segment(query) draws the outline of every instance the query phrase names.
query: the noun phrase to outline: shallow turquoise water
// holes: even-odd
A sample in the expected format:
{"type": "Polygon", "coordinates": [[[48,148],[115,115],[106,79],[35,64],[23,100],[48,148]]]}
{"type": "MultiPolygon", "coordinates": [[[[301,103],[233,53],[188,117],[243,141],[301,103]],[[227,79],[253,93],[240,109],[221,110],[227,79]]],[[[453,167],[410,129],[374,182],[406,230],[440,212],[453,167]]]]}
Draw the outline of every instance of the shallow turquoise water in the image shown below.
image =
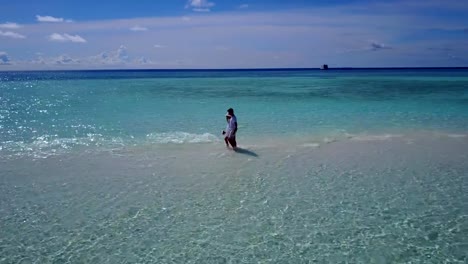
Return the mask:
{"type": "Polygon", "coordinates": [[[120,141],[124,144],[137,144],[158,143],[151,140],[154,136],[166,143],[162,135],[174,137],[187,133],[203,141],[216,137],[224,126],[224,114],[227,108],[232,107],[237,111],[240,127],[239,136],[245,136],[246,140],[258,136],[267,137],[359,133],[382,133],[412,130],[423,130],[466,131],[468,127],[468,70],[380,70],[312,71],[247,71],[181,72],[123,71],[83,72],[1,73],[0,145],[3,151],[21,152],[21,144],[35,142],[47,146],[53,141],[69,147],[72,141],[88,145],[97,140],[107,142],[120,141]]]}
{"type": "Polygon", "coordinates": [[[468,70],[433,70],[253,71],[189,71],[17,72],[0,74],[0,263],[315,263],[467,263],[468,244],[468,70]],[[224,147],[220,133],[225,126],[224,114],[229,106],[235,109],[240,125],[238,137],[241,149],[236,153],[224,147]]]}

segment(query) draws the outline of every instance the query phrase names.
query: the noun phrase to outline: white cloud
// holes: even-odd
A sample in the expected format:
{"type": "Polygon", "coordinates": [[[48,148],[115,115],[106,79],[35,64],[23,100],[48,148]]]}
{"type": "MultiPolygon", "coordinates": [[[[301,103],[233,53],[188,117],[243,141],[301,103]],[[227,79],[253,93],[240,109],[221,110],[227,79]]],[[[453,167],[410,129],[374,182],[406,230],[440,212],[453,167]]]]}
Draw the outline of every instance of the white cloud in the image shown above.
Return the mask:
{"type": "Polygon", "coordinates": [[[89,58],[89,62],[92,64],[102,64],[111,65],[124,64],[128,62],[129,62],[129,58],[127,50],[127,46],[121,45],[117,50],[108,52],[103,52],[97,55],[98,56],[93,56],[89,58]]]}
{"type": "Polygon", "coordinates": [[[193,8],[192,10],[196,12],[209,12],[212,11],[208,8],[193,8]]]}
{"type": "MultiPolygon", "coordinates": [[[[200,15],[192,13],[192,1],[185,0],[181,2],[183,8],[186,3],[190,3],[185,11],[190,13],[173,16],[129,18],[82,21],[74,23],[39,23],[29,24],[18,30],[0,28],[4,31],[14,31],[27,36],[27,40],[11,40],[0,36],[0,50],[8,51],[11,58],[33,59],[35,51],[40,50],[46,54],[57,56],[63,53],[63,47],[72,58],[79,58],[81,63],[73,68],[125,68],[134,67],[134,61],[143,56],[157,62],[157,66],[162,68],[167,67],[227,68],[234,67],[318,67],[322,64],[356,67],[361,66],[429,66],[433,65],[454,66],[461,65],[448,61],[446,53],[465,58],[468,51],[467,34],[459,31],[468,27],[459,19],[444,19],[433,12],[423,12],[416,8],[405,9],[408,1],[426,4],[415,0],[396,0],[397,4],[388,4],[387,9],[381,8],[382,2],[377,2],[370,7],[366,4],[349,3],[309,8],[253,12],[240,12],[230,11],[200,15]],[[54,32],[59,33],[79,34],[93,45],[74,45],[58,47],[45,39],[54,32]],[[130,58],[126,64],[121,63],[123,56],[117,56],[117,49],[121,43],[127,45],[130,58]],[[443,38],[429,30],[435,28],[458,29],[457,33],[443,38]],[[450,47],[452,51],[434,53],[426,47],[444,46],[450,47]],[[147,27],[148,31],[140,33],[130,31],[131,27],[137,25],[147,27]],[[176,60],[188,62],[181,66],[169,63],[176,60]],[[222,52],[224,45],[231,48],[228,52],[222,52]],[[43,36],[43,40],[35,41],[37,36],[43,36]],[[166,45],[164,49],[154,45],[166,45]]],[[[250,2],[243,0],[231,6],[239,11],[247,11],[255,7],[250,2]],[[250,4],[249,9],[238,9],[242,3],[250,4]]],[[[24,69],[32,68],[41,69],[41,65],[20,65],[18,60],[13,60],[14,67],[24,69]]],[[[43,56],[47,63],[44,67],[60,67],[51,63],[51,58],[43,56]]],[[[426,7],[423,11],[440,10],[442,3],[433,8],[426,7]]],[[[65,37],[61,36],[58,41],[64,41],[65,37]]],[[[217,0],[208,0],[218,5],[217,0]]]]}
{"type": "Polygon", "coordinates": [[[45,22],[60,23],[65,22],[69,23],[74,21],[69,19],[65,20],[64,18],[58,18],[50,16],[44,16],[36,15],[36,18],[38,22],[45,22]]]}
{"type": "Polygon", "coordinates": [[[148,29],[149,28],[138,26],[139,25],[132,27],[129,29],[132,31],[147,31],[148,29]]]}
{"type": "Polygon", "coordinates": [[[10,59],[7,53],[5,52],[0,51],[0,65],[6,65],[10,64],[10,59]]]}
{"type": "Polygon", "coordinates": [[[33,64],[45,65],[46,64],[45,60],[41,57],[39,57],[39,58],[31,60],[30,63],[33,64]]]}
{"type": "MultiPolygon", "coordinates": [[[[80,57],[63,54],[57,57],[44,57],[42,53],[37,53],[38,56],[34,59],[27,61],[31,65],[35,65],[38,67],[50,67],[59,69],[63,67],[82,68],[112,68],[125,66],[136,67],[139,65],[148,65],[153,64],[151,60],[144,56],[139,57],[134,59],[129,57],[126,46],[122,45],[116,50],[112,51],[103,52],[95,56],[80,57]]],[[[0,65],[2,60],[0,55],[0,65]]],[[[9,61],[9,58],[4,60],[9,61]]]]}
{"type": "Polygon", "coordinates": [[[72,58],[70,56],[66,55],[62,55],[54,59],[53,63],[55,64],[62,65],[79,64],[80,64],[80,61],[72,58]]]}
{"type": "Polygon", "coordinates": [[[250,6],[247,4],[243,4],[238,7],[241,9],[246,9],[250,6]]]}
{"type": "Polygon", "coordinates": [[[0,30],[0,36],[8,37],[18,39],[23,39],[27,37],[23,35],[21,35],[21,34],[9,31],[7,31],[5,32],[0,30]]]}
{"type": "Polygon", "coordinates": [[[11,29],[17,29],[22,27],[22,26],[16,23],[8,22],[7,22],[3,24],[0,24],[0,28],[11,29]]]}
{"type": "Polygon", "coordinates": [[[207,1],[209,0],[189,0],[186,5],[185,8],[192,8],[193,11],[198,12],[207,12],[211,11],[211,9],[215,4],[212,2],[207,1]]]}
{"type": "Polygon", "coordinates": [[[156,44],[155,43],[154,48],[164,48],[165,46],[164,45],[156,44]]]}
{"type": "Polygon", "coordinates": [[[45,59],[41,56],[44,54],[40,53],[36,53],[37,56],[39,56],[35,59],[33,59],[29,62],[33,64],[38,64],[45,65],[46,63],[45,59]]]}
{"type": "Polygon", "coordinates": [[[145,57],[141,57],[137,59],[133,62],[136,63],[138,65],[142,65],[153,64],[153,62],[147,58],[145,57]]]}
{"type": "Polygon", "coordinates": [[[123,45],[121,45],[117,51],[117,53],[116,54],[118,59],[122,61],[128,61],[129,57],[128,58],[127,47],[123,45]]]}
{"type": "Polygon", "coordinates": [[[64,42],[84,43],[88,42],[85,39],[78,35],[70,35],[66,33],[65,34],[53,33],[47,38],[51,41],[64,42]]]}

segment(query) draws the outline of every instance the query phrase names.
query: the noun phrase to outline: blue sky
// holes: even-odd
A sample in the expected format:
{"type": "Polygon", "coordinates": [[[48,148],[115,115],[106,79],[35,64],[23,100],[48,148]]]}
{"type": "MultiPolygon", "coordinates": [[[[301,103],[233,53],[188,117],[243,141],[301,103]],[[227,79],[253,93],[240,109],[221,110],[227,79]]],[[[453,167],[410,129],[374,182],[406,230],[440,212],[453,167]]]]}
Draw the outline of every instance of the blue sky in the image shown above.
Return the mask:
{"type": "Polygon", "coordinates": [[[95,0],[65,1],[0,0],[0,70],[90,69],[143,68],[237,68],[318,67],[325,62],[332,67],[420,67],[443,66],[468,66],[468,2],[451,0],[443,1],[428,0],[368,1],[242,0],[102,1],[95,0]]]}

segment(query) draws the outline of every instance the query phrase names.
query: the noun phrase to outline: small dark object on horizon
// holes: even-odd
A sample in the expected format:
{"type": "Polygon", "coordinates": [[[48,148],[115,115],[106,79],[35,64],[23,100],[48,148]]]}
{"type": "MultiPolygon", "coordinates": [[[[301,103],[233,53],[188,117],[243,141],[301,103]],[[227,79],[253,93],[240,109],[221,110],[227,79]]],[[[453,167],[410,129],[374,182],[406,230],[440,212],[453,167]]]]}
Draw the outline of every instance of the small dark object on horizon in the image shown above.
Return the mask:
{"type": "Polygon", "coordinates": [[[321,69],[324,70],[328,70],[328,66],[329,65],[325,64],[323,65],[322,65],[321,69]]]}

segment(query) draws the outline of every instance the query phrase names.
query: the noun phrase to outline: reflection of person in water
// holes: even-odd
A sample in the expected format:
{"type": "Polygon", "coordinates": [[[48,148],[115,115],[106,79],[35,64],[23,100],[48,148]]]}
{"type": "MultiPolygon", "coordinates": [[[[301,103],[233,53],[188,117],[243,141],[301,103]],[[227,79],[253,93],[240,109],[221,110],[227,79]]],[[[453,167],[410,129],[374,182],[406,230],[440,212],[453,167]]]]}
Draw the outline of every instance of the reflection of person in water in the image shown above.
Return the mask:
{"type": "Polygon", "coordinates": [[[226,119],[227,123],[226,131],[223,131],[223,135],[225,135],[224,139],[227,147],[229,147],[229,143],[233,149],[237,148],[236,138],[235,138],[237,130],[237,119],[232,108],[227,109],[226,119]]]}

